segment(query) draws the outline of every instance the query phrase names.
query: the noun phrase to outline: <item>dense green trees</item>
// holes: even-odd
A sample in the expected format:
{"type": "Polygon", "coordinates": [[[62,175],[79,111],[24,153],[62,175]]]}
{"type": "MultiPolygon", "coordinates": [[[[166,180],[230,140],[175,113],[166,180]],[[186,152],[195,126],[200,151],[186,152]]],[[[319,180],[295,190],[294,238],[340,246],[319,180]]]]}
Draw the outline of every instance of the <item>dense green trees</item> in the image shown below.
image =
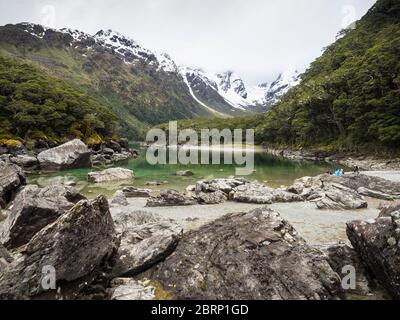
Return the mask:
{"type": "Polygon", "coordinates": [[[115,116],[103,106],[93,98],[67,85],[60,80],[49,75],[42,70],[30,64],[0,56],[0,139],[18,138],[24,140],[43,139],[55,144],[74,137],[86,139],[95,134],[105,137],[112,137],[116,128],[115,116]]]}

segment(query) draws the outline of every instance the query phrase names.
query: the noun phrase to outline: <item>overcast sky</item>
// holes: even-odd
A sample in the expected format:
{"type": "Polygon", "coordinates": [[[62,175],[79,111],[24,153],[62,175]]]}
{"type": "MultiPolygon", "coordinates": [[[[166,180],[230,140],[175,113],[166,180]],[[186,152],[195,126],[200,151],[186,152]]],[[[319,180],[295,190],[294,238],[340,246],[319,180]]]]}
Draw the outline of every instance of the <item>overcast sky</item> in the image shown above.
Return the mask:
{"type": "Polygon", "coordinates": [[[169,53],[178,63],[191,66],[198,66],[211,72],[234,70],[250,83],[270,81],[281,71],[296,68],[302,71],[317,57],[321,54],[322,48],[333,42],[338,31],[364,15],[377,0],[67,0],[0,0],[0,24],[24,22],[40,23],[59,28],[67,27],[74,28],[93,34],[102,29],[113,29],[133,38],[147,48],[169,53]]]}

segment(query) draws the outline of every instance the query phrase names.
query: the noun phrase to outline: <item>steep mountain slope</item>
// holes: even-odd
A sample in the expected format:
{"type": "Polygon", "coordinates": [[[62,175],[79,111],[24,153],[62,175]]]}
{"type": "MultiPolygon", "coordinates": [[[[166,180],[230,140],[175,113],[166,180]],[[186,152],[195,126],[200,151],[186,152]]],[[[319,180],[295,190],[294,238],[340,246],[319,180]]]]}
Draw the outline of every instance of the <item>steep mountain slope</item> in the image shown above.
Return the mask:
{"type": "MultiPolygon", "coordinates": [[[[244,118],[247,127],[256,129],[256,141],[263,143],[294,147],[314,147],[321,150],[350,151],[365,153],[400,153],[400,2],[396,0],[379,0],[356,25],[356,29],[342,30],[340,39],[326,49],[322,56],[312,63],[310,67],[301,77],[301,83],[287,92],[280,101],[267,114],[244,118]]],[[[214,122],[220,127],[234,127],[239,124],[237,120],[225,119],[214,122]]],[[[205,124],[201,122],[183,121],[182,126],[189,123],[191,127],[201,128],[205,124]]],[[[272,87],[281,87],[279,82],[272,87]]]]}
{"type": "Polygon", "coordinates": [[[400,3],[396,0],[379,0],[356,25],[356,29],[342,31],[342,38],[327,48],[323,55],[315,61],[302,77],[302,83],[287,94],[281,103],[275,106],[265,117],[264,125],[259,130],[263,140],[269,142],[304,145],[329,144],[346,149],[369,148],[381,148],[400,149],[400,3]]]}
{"type": "Polygon", "coordinates": [[[280,101],[281,97],[291,88],[301,82],[297,71],[288,71],[279,75],[277,79],[270,84],[266,83],[260,84],[256,86],[250,86],[246,85],[239,75],[232,71],[214,75],[208,74],[200,69],[181,68],[181,73],[190,87],[198,98],[205,103],[213,106],[220,111],[236,116],[252,113],[265,112],[274,104],[280,101]]]}
{"type": "Polygon", "coordinates": [[[7,58],[0,55],[0,141],[7,144],[16,139],[22,139],[28,144],[41,140],[53,145],[74,138],[80,138],[84,140],[108,138],[113,137],[116,127],[116,118],[108,109],[86,94],[69,86],[62,81],[51,76],[41,69],[31,64],[21,62],[15,59],[7,58]]]}
{"type": "Polygon", "coordinates": [[[192,97],[181,76],[177,73],[169,72],[174,66],[173,62],[165,55],[156,55],[140,46],[133,41],[111,31],[101,31],[93,37],[78,31],[66,29],[58,31],[31,24],[6,25],[0,28],[0,52],[21,59],[32,61],[46,68],[54,75],[59,78],[97,98],[111,109],[119,118],[122,124],[122,133],[133,138],[143,137],[143,132],[148,125],[153,125],[171,120],[198,117],[208,117],[215,116],[212,112],[195,101],[192,97]]]}

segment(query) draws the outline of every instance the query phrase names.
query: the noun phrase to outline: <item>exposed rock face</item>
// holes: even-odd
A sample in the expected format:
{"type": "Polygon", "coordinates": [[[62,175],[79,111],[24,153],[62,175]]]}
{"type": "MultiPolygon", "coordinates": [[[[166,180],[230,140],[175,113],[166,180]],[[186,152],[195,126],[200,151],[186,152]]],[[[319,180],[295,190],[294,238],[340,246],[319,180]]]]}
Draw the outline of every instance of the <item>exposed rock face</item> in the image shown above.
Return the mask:
{"type": "Polygon", "coordinates": [[[129,186],[122,188],[122,192],[125,194],[126,198],[149,198],[151,195],[151,190],[149,189],[140,189],[135,187],[129,186]]]}
{"type": "Polygon", "coordinates": [[[124,192],[120,190],[118,190],[114,195],[111,201],[111,204],[114,205],[127,206],[129,204],[126,197],[124,192]]]}
{"type": "Polygon", "coordinates": [[[177,206],[188,206],[196,204],[196,200],[194,198],[178,192],[174,190],[166,190],[168,191],[161,192],[159,196],[149,198],[146,205],[148,207],[156,207],[177,206]]]}
{"type": "Polygon", "coordinates": [[[86,145],[81,141],[76,139],[69,142],[54,148],[39,153],[38,158],[39,163],[42,170],[50,170],[48,171],[65,169],[84,168],[91,167],[90,151],[86,145]]]}
{"type": "Polygon", "coordinates": [[[248,183],[250,184],[245,184],[234,189],[233,194],[233,200],[239,202],[251,203],[264,204],[270,204],[278,202],[290,202],[303,201],[302,197],[296,194],[291,193],[284,190],[278,189],[273,189],[257,183],[248,183]]]}
{"type": "Polygon", "coordinates": [[[362,187],[360,187],[357,191],[360,195],[369,197],[383,200],[392,201],[394,200],[394,197],[391,195],[386,194],[381,192],[372,190],[362,187]]]}
{"type": "Polygon", "coordinates": [[[364,199],[364,198],[354,191],[341,185],[332,183],[329,187],[325,187],[324,192],[324,196],[315,203],[318,209],[343,210],[347,210],[367,208],[369,204],[364,199]]]}
{"type": "Polygon", "coordinates": [[[388,211],[380,217],[372,221],[365,222],[359,221],[354,221],[347,224],[347,234],[349,239],[366,267],[375,277],[386,290],[396,299],[400,299],[400,249],[399,245],[400,235],[400,211],[393,211],[389,214],[388,211]]]}
{"type": "Polygon", "coordinates": [[[134,301],[153,300],[155,297],[155,289],[150,286],[146,286],[139,282],[132,279],[122,278],[115,278],[111,283],[112,288],[111,290],[112,294],[111,296],[111,300],[134,301]]]}
{"type": "Polygon", "coordinates": [[[219,300],[228,299],[334,299],[339,289],[340,283],[337,275],[331,268],[322,253],[308,246],[292,227],[275,212],[266,208],[244,213],[240,213],[228,215],[199,229],[185,235],[172,255],[149,272],[148,276],[162,285],[164,290],[171,292],[176,299],[215,299],[219,300]]]}
{"type": "Polygon", "coordinates": [[[329,258],[328,261],[332,268],[337,273],[342,276],[347,275],[342,273],[344,267],[351,266],[355,268],[356,276],[356,289],[352,289],[344,291],[344,294],[355,294],[361,296],[366,296],[371,294],[370,278],[359,257],[354,249],[347,245],[343,243],[338,243],[329,247],[324,250],[329,258]]]}
{"type": "Polygon", "coordinates": [[[85,198],[78,193],[75,189],[63,186],[54,186],[43,188],[34,185],[30,185],[25,187],[18,193],[13,202],[9,205],[7,218],[0,226],[0,242],[9,249],[13,249],[22,246],[29,242],[34,235],[48,225],[56,220],[67,211],[72,208],[75,203],[85,198]]]}
{"type": "Polygon", "coordinates": [[[38,167],[39,163],[37,158],[32,156],[26,155],[18,155],[14,157],[10,157],[10,161],[15,164],[22,168],[26,171],[33,171],[38,169],[38,167]]]}
{"type": "Polygon", "coordinates": [[[22,185],[25,185],[26,181],[25,176],[21,168],[17,166],[0,160],[0,208],[4,208],[7,204],[13,197],[18,190],[22,185]]]}
{"type": "Polygon", "coordinates": [[[146,270],[155,264],[165,259],[176,247],[181,237],[183,232],[182,228],[175,223],[150,214],[139,212],[127,213],[118,214],[113,216],[117,231],[121,238],[121,243],[118,252],[117,261],[113,271],[113,276],[134,276],[146,270]]]}
{"type": "Polygon", "coordinates": [[[53,298],[73,299],[79,297],[80,292],[92,282],[115,251],[117,242],[114,226],[105,197],[100,196],[92,201],[81,201],[57,220],[43,229],[33,237],[27,245],[25,251],[14,260],[6,270],[0,270],[0,299],[8,299],[53,298]],[[58,291],[44,291],[41,285],[42,266],[51,266],[55,267],[58,291]]]}
{"type": "Polygon", "coordinates": [[[195,195],[196,198],[199,204],[219,204],[223,203],[228,200],[226,199],[228,198],[226,194],[223,192],[219,190],[214,192],[208,193],[201,192],[195,195]]]}
{"type": "Polygon", "coordinates": [[[91,182],[96,183],[107,182],[116,181],[127,180],[131,180],[135,178],[134,174],[135,173],[131,170],[120,168],[112,168],[97,172],[92,172],[88,174],[88,181],[91,182]]]}

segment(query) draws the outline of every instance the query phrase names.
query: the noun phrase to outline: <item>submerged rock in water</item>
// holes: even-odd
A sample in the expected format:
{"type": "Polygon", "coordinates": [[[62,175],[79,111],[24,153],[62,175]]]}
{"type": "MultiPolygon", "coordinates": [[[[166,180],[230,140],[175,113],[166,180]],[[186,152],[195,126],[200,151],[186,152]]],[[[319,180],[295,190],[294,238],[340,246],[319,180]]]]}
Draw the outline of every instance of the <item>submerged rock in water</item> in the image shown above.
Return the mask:
{"type": "Polygon", "coordinates": [[[389,214],[386,209],[386,213],[374,220],[365,222],[361,221],[354,221],[347,224],[347,234],[350,241],[366,267],[386,290],[396,299],[400,299],[400,252],[399,248],[400,238],[400,211],[393,211],[389,214]]]}
{"type": "Polygon", "coordinates": [[[163,289],[171,293],[175,299],[217,300],[232,299],[254,299],[258,300],[267,299],[281,300],[336,299],[340,288],[340,282],[338,276],[332,269],[321,252],[308,246],[291,225],[281,218],[279,214],[264,207],[247,213],[230,214],[185,235],[172,255],[145,274],[151,279],[160,283],[163,289]]]}
{"type": "Polygon", "coordinates": [[[176,176],[187,177],[195,176],[193,175],[195,174],[191,171],[187,170],[183,171],[178,171],[176,172],[176,176]]]}
{"type": "Polygon", "coordinates": [[[128,180],[132,180],[135,178],[134,173],[132,170],[121,168],[112,168],[101,171],[88,173],[88,181],[94,183],[108,182],[117,181],[128,180]]]}
{"type": "Polygon", "coordinates": [[[133,301],[137,301],[152,300],[155,298],[155,288],[144,284],[144,283],[132,279],[122,278],[117,278],[111,281],[111,300],[133,301]]]}
{"type": "Polygon", "coordinates": [[[98,276],[104,272],[108,262],[115,251],[118,243],[113,223],[106,198],[100,195],[93,201],[84,200],[80,202],[54,222],[43,229],[32,238],[22,253],[18,255],[6,270],[0,270],[0,299],[27,299],[34,298],[39,299],[43,298],[52,299],[56,298],[63,299],[75,299],[79,297],[82,291],[90,285],[98,276]],[[44,266],[51,266],[56,270],[57,290],[45,291],[41,284],[42,275],[44,266]]]}
{"type": "Polygon", "coordinates": [[[141,189],[131,186],[127,186],[122,189],[122,192],[125,194],[126,198],[148,198],[151,196],[151,192],[153,192],[149,189],[141,189]]]}
{"type": "Polygon", "coordinates": [[[48,225],[56,220],[67,211],[73,207],[75,203],[85,198],[72,188],[63,186],[54,186],[43,188],[34,185],[30,185],[23,188],[17,195],[14,200],[9,206],[6,220],[0,226],[0,242],[9,249],[13,249],[22,246],[29,242],[34,235],[48,225]]]}
{"type": "Polygon", "coordinates": [[[4,162],[0,160],[0,209],[5,207],[12,199],[20,187],[26,184],[26,180],[25,175],[22,169],[16,165],[4,162]]]}
{"type": "Polygon", "coordinates": [[[149,207],[157,207],[178,206],[187,206],[194,205],[196,204],[196,200],[192,197],[174,190],[168,190],[160,193],[160,195],[156,197],[150,197],[147,202],[146,206],[149,207]]]}
{"type": "Polygon", "coordinates": [[[40,169],[49,171],[67,169],[86,168],[91,167],[91,161],[90,157],[91,153],[87,146],[79,139],[76,139],[69,142],[54,148],[39,153],[38,158],[40,169]]]}
{"type": "Polygon", "coordinates": [[[120,236],[121,242],[118,252],[116,265],[113,270],[114,277],[125,276],[134,276],[146,270],[164,259],[173,252],[182,236],[183,231],[181,227],[172,221],[165,220],[154,215],[141,212],[134,212],[130,213],[121,213],[113,215],[117,232],[120,236]]]}

